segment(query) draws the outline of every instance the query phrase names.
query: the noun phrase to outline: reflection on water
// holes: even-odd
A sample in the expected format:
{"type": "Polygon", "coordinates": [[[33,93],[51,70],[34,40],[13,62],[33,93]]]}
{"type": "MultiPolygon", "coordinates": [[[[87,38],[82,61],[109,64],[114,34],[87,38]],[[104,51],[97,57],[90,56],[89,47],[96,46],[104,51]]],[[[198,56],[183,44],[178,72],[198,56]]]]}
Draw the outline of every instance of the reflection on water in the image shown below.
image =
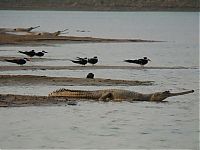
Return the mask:
{"type": "MultiPolygon", "coordinates": [[[[44,86],[0,86],[0,93],[30,94],[33,95],[46,95],[50,92],[59,88],[90,90],[112,88],[117,88],[131,90],[143,93],[148,93],[167,90],[174,91],[181,91],[191,89],[195,89],[194,93],[182,96],[173,97],[166,99],[170,102],[164,103],[136,102],[131,103],[127,102],[118,103],[88,102],[79,102],[77,106],[26,107],[12,108],[0,108],[0,142],[1,148],[101,148],[127,148],[146,149],[150,148],[165,149],[173,148],[184,149],[197,149],[199,132],[198,127],[198,92],[199,88],[198,83],[199,69],[148,69],[144,70],[112,69],[102,69],[98,70],[32,70],[10,71],[0,72],[0,74],[24,74],[41,75],[63,77],[85,77],[89,72],[93,72],[97,78],[140,80],[150,80],[155,81],[155,85],[149,86],[104,86],[44,86]]],[[[17,53],[18,50],[29,50],[34,49],[38,51],[44,50],[50,52],[44,57],[51,59],[61,59],[63,60],[43,61],[32,61],[26,65],[48,65],[61,66],[75,65],[66,59],[78,57],[89,57],[98,56],[100,62],[96,65],[133,65],[123,62],[124,59],[131,59],[140,58],[146,56],[152,60],[147,66],[184,66],[189,67],[198,66],[198,16],[199,12],[100,12],[96,12],[30,11],[0,11],[0,27],[27,27],[41,25],[40,30],[53,31],[69,28],[69,35],[88,36],[111,38],[137,38],[155,40],[162,40],[167,42],[155,43],[77,43],[59,44],[48,46],[33,47],[29,46],[0,46],[0,56],[14,56],[25,57],[21,54],[17,53]],[[77,30],[88,30],[91,32],[77,32],[77,30]]],[[[0,62],[0,65],[13,65],[6,62],[0,62]]]]}

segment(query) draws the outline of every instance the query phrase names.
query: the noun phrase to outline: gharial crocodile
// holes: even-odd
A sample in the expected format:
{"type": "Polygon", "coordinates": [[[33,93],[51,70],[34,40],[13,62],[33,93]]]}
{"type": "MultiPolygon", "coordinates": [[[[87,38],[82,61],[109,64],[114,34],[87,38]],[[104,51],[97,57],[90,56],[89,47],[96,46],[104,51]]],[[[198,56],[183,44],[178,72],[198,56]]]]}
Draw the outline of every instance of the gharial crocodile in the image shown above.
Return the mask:
{"type": "Polygon", "coordinates": [[[191,90],[183,92],[171,93],[170,91],[158,92],[150,94],[144,94],[132,91],[127,90],[115,89],[110,89],[91,91],[74,90],[64,89],[64,88],[55,91],[49,94],[49,96],[58,97],[74,98],[81,99],[88,99],[102,101],[143,101],[154,101],[158,102],[162,101],[167,98],[172,96],[185,95],[183,94],[193,93],[194,91],[195,90],[191,90]]]}

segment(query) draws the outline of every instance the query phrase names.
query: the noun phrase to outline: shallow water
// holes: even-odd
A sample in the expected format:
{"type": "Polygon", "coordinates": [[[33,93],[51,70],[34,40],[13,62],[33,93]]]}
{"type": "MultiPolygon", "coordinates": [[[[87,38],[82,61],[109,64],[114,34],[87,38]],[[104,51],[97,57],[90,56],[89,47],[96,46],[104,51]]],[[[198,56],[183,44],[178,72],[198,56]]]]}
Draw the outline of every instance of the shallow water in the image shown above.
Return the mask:
{"type": "MultiPolygon", "coordinates": [[[[194,89],[195,93],[182,96],[168,98],[169,103],[157,103],[141,102],[127,103],[129,102],[115,103],[79,102],[77,106],[24,107],[14,108],[0,108],[0,148],[133,148],[137,149],[141,148],[145,149],[149,148],[166,149],[174,148],[181,149],[198,149],[199,121],[198,110],[199,104],[199,79],[199,69],[143,69],[139,70],[117,69],[102,69],[98,70],[36,70],[8,71],[0,72],[0,74],[23,74],[42,75],[62,77],[85,77],[87,73],[92,72],[99,78],[125,79],[134,80],[150,80],[155,81],[155,85],[151,86],[119,86],[115,87],[111,86],[107,87],[79,86],[65,86],[65,88],[90,90],[95,89],[116,88],[132,90],[144,93],[148,93],[167,90],[174,91],[181,91],[190,89],[194,89]]],[[[133,65],[123,62],[124,59],[132,59],[147,56],[152,60],[147,66],[160,66],[171,67],[175,66],[198,67],[199,63],[198,12],[90,12],[38,11],[0,11],[0,27],[27,27],[40,25],[42,27],[37,30],[54,31],[70,28],[68,35],[89,36],[107,38],[135,38],[166,41],[159,43],[71,43],[37,47],[25,46],[0,46],[0,56],[16,56],[25,57],[17,52],[19,50],[44,50],[49,52],[44,58],[57,59],[65,59],[63,60],[30,62],[25,65],[75,65],[67,60],[77,56],[84,57],[88,57],[99,56],[99,61],[98,65],[133,65]],[[78,32],[75,30],[84,30],[90,32],[78,32]]],[[[59,88],[64,88],[59,86],[7,86],[0,85],[0,93],[46,95],[50,92],[59,88]]],[[[13,65],[6,62],[0,62],[0,65],[13,65]]]]}

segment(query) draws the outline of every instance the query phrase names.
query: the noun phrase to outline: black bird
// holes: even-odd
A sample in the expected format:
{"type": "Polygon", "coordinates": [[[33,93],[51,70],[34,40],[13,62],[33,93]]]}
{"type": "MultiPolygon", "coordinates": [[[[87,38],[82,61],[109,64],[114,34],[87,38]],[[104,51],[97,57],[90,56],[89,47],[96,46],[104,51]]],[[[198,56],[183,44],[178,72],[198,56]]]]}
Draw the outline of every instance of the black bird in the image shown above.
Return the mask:
{"type": "Polygon", "coordinates": [[[81,64],[82,65],[86,65],[87,63],[87,58],[85,58],[77,57],[77,60],[69,60],[72,61],[74,63],[81,64]]]}
{"type": "Polygon", "coordinates": [[[86,78],[93,79],[94,78],[94,74],[93,73],[89,73],[86,78]]]}
{"type": "Polygon", "coordinates": [[[98,60],[97,56],[92,57],[94,58],[88,58],[88,63],[92,64],[93,65],[97,63],[98,61],[98,60]]]}
{"type": "Polygon", "coordinates": [[[18,52],[26,55],[30,57],[36,56],[34,55],[36,54],[34,50],[30,50],[32,51],[18,51],[18,52]]]}
{"type": "Polygon", "coordinates": [[[19,59],[5,59],[5,61],[18,64],[20,65],[24,65],[26,62],[27,61],[31,61],[27,58],[22,58],[24,59],[21,58],[19,59]]]}
{"type": "Polygon", "coordinates": [[[125,60],[124,59],[125,62],[138,64],[142,66],[143,66],[149,62],[147,61],[152,61],[146,57],[143,57],[143,59],[129,60],[131,59],[125,60]]]}
{"type": "Polygon", "coordinates": [[[44,56],[45,53],[49,53],[45,51],[40,51],[42,52],[36,52],[35,55],[40,57],[44,56]]]}

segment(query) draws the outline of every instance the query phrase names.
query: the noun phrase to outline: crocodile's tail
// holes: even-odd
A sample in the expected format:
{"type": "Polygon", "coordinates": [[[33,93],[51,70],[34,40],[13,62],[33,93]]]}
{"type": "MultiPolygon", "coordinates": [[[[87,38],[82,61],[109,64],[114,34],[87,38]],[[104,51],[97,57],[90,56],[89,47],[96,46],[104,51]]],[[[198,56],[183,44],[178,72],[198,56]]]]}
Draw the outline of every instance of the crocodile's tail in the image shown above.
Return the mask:
{"type": "Polygon", "coordinates": [[[68,89],[62,88],[57,90],[56,90],[48,94],[48,96],[53,96],[57,93],[65,91],[69,90],[68,89]]]}
{"type": "Polygon", "coordinates": [[[63,89],[61,89],[54,91],[47,96],[60,97],[72,98],[87,99],[98,99],[100,97],[98,92],[88,91],[76,90],[72,90],[61,88],[63,89]]]}

